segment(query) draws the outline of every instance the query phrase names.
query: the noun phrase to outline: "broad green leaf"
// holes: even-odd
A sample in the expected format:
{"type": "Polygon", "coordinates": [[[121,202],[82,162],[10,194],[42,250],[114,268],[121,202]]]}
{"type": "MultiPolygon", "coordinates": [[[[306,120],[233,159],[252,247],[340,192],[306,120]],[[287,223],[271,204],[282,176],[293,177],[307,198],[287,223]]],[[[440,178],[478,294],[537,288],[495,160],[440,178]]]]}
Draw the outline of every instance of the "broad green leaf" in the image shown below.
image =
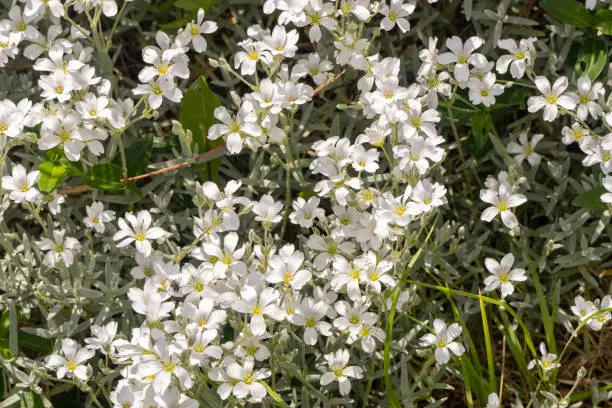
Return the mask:
{"type": "Polygon", "coordinates": [[[85,184],[95,188],[98,188],[103,190],[112,191],[124,190],[127,185],[121,182],[122,176],[122,167],[112,163],[104,163],[102,164],[97,164],[90,168],[84,178],[85,184]]]}
{"type": "Polygon", "coordinates": [[[49,150],[45,151],[45,154],[48,160],[48,161],[55,162],[59,162],[60,160],[65,158],[64,150],[62,146],[58,146],[49,150]]]}
{"type": "Polygon", "coordinates": [[[598,9],[595,13],[593,17],[593,26],[604,34],[607,35],[612,35],[612,10],[606,9],[598,9]]]}
{"type": "Polygon", "coordinates": [[[39,189],[43,192],[49,193],[56,189],[70,172],[69,168],[65,163],[47,161],[39,164],[38,169],[40,172],[40,178],[38,182],[39,189]]]}
{"type": "MultiPolygon", "coordinates": [[[[208,130],[213,124],[218,122],[214,116],[214,109],[222,105],[218,98],[210,89],[204,77],[200,76],[197,80],[193,82],[185,94],[181,106],[180,121],[184,129],[188,129],[192,132],[194,144],[198,144],[198,152],[201,153],[208,151],[222,143],[222,139],[212,140],[207,139],[208,130]]],[[[220,159],[216,159],[201,165],[202,173],[202,179],[212,179],[217,177],[220,164],[220,159]]]]}
{"type": "Polygon", "coordinates": [[[592,20],[591,15],[584,5],[575,0],[542,0],[540,3],[541,7],[556,19],[562,22],[579,28],[590,27],[592,24],[592,20]]]}
{"type": "MultiPolygon", "coordinates": [[[[126,157],[128,177],[134,177],[145,173],[151,157],[153,145],[153,138],[148,138],[144,140],[137,140],[131,145],[125,148],[125,155],[126,157]]],[[[118,166],[121,166],[121,157],[117,156],[112,162],[118,166]]]]}
{"type": "Polygon", "coordinates": [[[24,349],[33,351],[38,353],[42,355],[49,355],[53,350],[54,341],[50,338],[46,338],[30,333],[22,331],[19,331],[18,336],[18,340],[20,349],[24,349]]]}
{"type": "Polygon", "coordinates": [[[594,81],[601,73],[607,65],[607,52],[605,42],[600,39],[591,37],[586,39],[579,51],[574,69],[573,80],[574,84],[582,75],[587,75],[591,81],[594,81]]]}
{"type": "Polygon", "coordinates": [[[490,149],[491,143],[488,135],[492,124],[492,118],[490,112],[484,111],[480,111],[472,116],[472,132],[467,141],[466,150],[475,157],[483,157],[488,151],[490,149]]]}
{"type": "Polygon", "coordinates": [[[585,208],[600,209],[598,208],[605,209],[607,205],[601,201],[601,195],[607,192],[604,187],[596,187],[580,194],[572,201],[572,205],[578,207],[585,208]]]}
{"type": "Polygon", "coordinates": [[[177,0],[174,6],[190,11],[196,11],[200,8],[204,9],[204,11],[208,11],[214,4],[218,2],[218,0],[177,0]]]}

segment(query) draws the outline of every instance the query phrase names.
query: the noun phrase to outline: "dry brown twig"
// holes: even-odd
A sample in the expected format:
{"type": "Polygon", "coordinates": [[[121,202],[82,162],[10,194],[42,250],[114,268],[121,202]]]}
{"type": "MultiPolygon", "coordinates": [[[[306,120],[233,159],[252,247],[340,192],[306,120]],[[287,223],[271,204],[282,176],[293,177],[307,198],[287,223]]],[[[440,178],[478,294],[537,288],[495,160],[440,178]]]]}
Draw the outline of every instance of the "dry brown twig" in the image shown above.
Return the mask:
{"type": "MultiPolygon", "coordinates": [[[[196,163],[201,162],[218,154],[224,150],[226,146],[224,143],[208,151],[198,155],[195,159],[166,167],[144,174],[137,176],[121,179],[121,183],[128,183],[162,174],[195,164],[196,163]]],[[[85,185],[77,185],[79,186],[70,187],[63,189],[57,190],[57,193],[61,195],[77,194],[86,192],[92,190],[92,187],[85,185]]],[[[313,91],[313,95],[317,94],[344,75],[347,70],[345,68],[342,72],[320,85],[313,91]]]]}

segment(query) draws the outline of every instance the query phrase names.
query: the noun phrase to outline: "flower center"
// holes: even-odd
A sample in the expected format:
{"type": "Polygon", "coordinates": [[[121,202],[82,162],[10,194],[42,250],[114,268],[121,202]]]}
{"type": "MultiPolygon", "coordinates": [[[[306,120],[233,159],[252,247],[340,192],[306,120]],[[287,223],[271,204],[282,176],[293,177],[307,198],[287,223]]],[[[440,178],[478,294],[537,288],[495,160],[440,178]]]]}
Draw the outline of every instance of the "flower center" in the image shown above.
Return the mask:
{"type": "Polygon", "coordinates": [[[352,269],[349,274],[349,277],[354,280],[358,280],[360,276],[360,270],[356,269],[352,269]]]}
{"type": "Polygon", "coordinates": [[[73,360],[69,360],[66,365],[66,368],[67,370],[72,372],[72,371],[76,370],[77,366],[77,362],[73,360]]]}
{"type": "Polygon", "coordinates": [[[498,277],[501,282],[507,282],[509,279],[508,274],[507,272],[503,272],[499,274],[498,277]]]}
{"type": "Polygon", "coordinates": [[[486,97],[489,95],[489,91],[486,89],[482,89],[480,92],[481,96],[486,97]]]}
{"type": "Polygon", "coordinates": [[[22,184],[24,185],[21,185],[20,190],[21,192],[25,192],[29,191],[30,186],[26,184],[22,184]]]}
{"type": "Polygon", "coordinates": [[[333,374],[337,377],[341,377],[343,376],[343,372],[342,368],[337,368],[333,370],[333,374]]]}
{"type": "Polygon", "coordinates": [[[398,216],[402,216],[406,211],[406,208],[403,206],[398,206],[395,210],[395,214],[398,216]]]}
{"type": "Polygon", "coordinates": [[[553,105],[557,103],[557,96],[553,95],[549,95],[551,96],[546,97],[546,101],[550,104],[553,105]]]}
{"type": "Polygon", "coordinates": [[[55,250],[56,252],[61,253],[65,250],[64,245],[62,244],[58,244],[57,246],[56,244],[55,250]]]}
{"type": "Polygon", "coordinates": [[[589,101],[588,95],[581,95],[579,100],[580,102],[580,104],[587,104],[589,101]]]}
{"type": "Polygon", "coordinates": [[[199,35],[199,28],[197,26],[193,25],[190,29],[190,33],[192,36],[196,36],[199,35]]]}
{"type": "Polygon", "coordinates": [[[316,324],[316,320],[312,318],[308,318],[305,323],[305,327],[309,328],[313,328],[316,324]]]}
{"type": "Polygon", "coordinates": [[[498,210],[501,211],[506,211],[508,208],[508,206],[506,202],[499,202],[497,206],[498,210]]]}
{"type": "Polygon", "coordinates": [[[166,363],[165,363],[163,367],[165,372],[173,372],[175,370],[176,366],[174,363],[170,362],[166,363]]]}
{"type": "Polygon", "coordinates": [[[292,282],[294,275],[290,272],[284,272],[283,275],[283,283],[286,285],[290,285],[291,281],[292,282]]]}
{"type": "Polygon", "coordinates": [[[195,353],[199,353],[198,354],[203,352],[204,351],[204,347],[203,346],[198,344],[198,345],[195,346],[193,350],[195,353]]]}
{"type": "Polygon", "coordinates": [[[141,232],[137,232],[139,233],[136,233],[134,239],[141,242],[145,240],[145,234],[141,232]]]}
{"type": "Polygon", "coordinates": [[[195,282],[197,283],[194,283],[193,287],[196,292],[201,292],[203,289],[203,284],[199,282],[195,282]]]}
{"type": "Polygon", "coordinates": [[[263,310],[259,304],[258,304],[253,307],[252,312],[253,315],[261,315],[263,312],[263,310]]]}
{"type": "Polygon", "coordinates": [[[353,325],[359,324],[360,320],[359,316],[355,315],[351,316],[350,315],[349,322],[353,325]]]}

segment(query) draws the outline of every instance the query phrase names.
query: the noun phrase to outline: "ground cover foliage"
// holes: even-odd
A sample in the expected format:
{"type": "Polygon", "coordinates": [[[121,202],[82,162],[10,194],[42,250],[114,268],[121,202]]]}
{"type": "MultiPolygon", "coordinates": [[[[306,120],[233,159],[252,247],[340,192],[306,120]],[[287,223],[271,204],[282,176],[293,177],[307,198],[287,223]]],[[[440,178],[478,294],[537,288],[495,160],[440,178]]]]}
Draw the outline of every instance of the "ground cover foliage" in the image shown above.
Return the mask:
{"type": "Polygon", "coordinates": [[[611,256],[612,146],[611,67],[608,60],[612,22],[610,2],[602,0],[418,0],[131,0],[2,0],[0,8],[0,176],[0,407],[234,407],[238,406],[323,407],[605,407],[612,402],[611,256]]]}

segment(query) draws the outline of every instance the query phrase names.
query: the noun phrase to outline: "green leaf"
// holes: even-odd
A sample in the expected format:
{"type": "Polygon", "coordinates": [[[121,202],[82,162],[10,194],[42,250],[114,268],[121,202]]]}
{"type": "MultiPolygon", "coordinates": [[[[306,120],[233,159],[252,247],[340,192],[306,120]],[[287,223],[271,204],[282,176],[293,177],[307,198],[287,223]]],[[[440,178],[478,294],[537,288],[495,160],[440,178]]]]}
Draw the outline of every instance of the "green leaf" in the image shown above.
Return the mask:
{"type": "Polygon", "coordinates": [[[53,350],[54,341],[50,338],[46,338],[30,333],[22,331],[19,331],[18,336],[18,340],[20,349],[24,349],[33,351],[38,353],[42,355],[49,355],[53,350]]]}
{"type": "Polygon", "coordinates": [[[478,158],[484,156],[490,149],[491,143],[489,138],[489,134],[492,123],[492,118],[490,112],[484,111],[480,111],[472,116],[472,132],[467,141],[466,149],[469,153],[478,158]]]}
{"type": "Polygon", "coordinates": [[[604,187],[596,187],[578,195],[572,202],[573,206],[584,208],[599,209],[606,209],[606,204],[601,201],[601,195],[607,192],[604,187]]]}
{"type": "Polygon", "coordinates": [[[591,15],[584,5],[575,0],[542,0],[540,3],[541,7],[557,20],[570,25],[581,28],[592,26],[592,20],[591,15]]]}
{"type": "Polygon", "coordinates": [[[48,160],[52,162],[59,162],[60,160],[65,158],[64,150],[62,146],[58,146],[49,150],[45,151],[45,154],[48,160]]]}
{"type": "Polygon", "coordinates": [[[177,0],[174,6],[190,11],[196,11],[200,8],[204,9],[205,12],[209,10],[214,4],[218,2],[218,0],[177,0]]]}
{"type": "Polygon", "coordinates": [[[122,176],[122,167],[112,163],[104,163],[102,164],[97,164],[90,168],[84,178],[85,184],[95,188],[110,191],[115,191],[124,190],[127,185],[121,182],[122,176]]]}
{"type": "Polygon", "coordinates": [[[595,13],[592,19],[593,21],[593,26],[604,34],[607,35],[612,35],[612,10],[606,9],[598,9],[595,13]]]}
{"type": "Polygon", "coordinates": [[[588,38],[585,41],[579,51],[574,68],[573,79],[574,84],[582,76],[587,75],[591,81],[594,81],[601,73],[607,65],[607,54],[606,45],[603,40],[596,38],[588,38]]]}
{"type": "MultiPolygon", "coordinates": [[[[125,153],[127,165],[127,169],[128,177],[134,177],[145,173],[151,157],[153,146],[153,138],[148,138],[144,140],[137,140],[131,145],[125,148],[125,153]]],[[[118,166],[121,166],[121,157],[117,156],[112,162],[118,166]]]]}
{"type": "Polygon", "coordinates": [[[40,191],[49,193],[56,189],[70,172],[69,168],[65,163],[46,161],[38,165],[38,169],[40,172],[40,177],[38,184],[40,191]]]}
{"type": "MultiPolygon", "coordinates": [[[[222,143],[222,139],[212,140],[207,139],[208,128],[218,122],[214,116],[214,109],[222,105],[216,95],[210,89],[204,77],[200,76],[197,80],[193,82],[185,94],[181,106],[180,121],[184,129],[188,129],[192,132],[194,145],[198,144],[198,152],[201,153],[208,151],[222,143]]],[[[220,164],[220,159],[215,159],[199,166],[202,171],[202,179],[213,179],[217,177],[220,164]]]]}
{"type": "Polygon", "coordinates": [[[32,391],[28,390],[22,394],[22,397],[20,407],[25,408],[43,408],[44,406],[41,396],[37,394],[32,391]]]}

